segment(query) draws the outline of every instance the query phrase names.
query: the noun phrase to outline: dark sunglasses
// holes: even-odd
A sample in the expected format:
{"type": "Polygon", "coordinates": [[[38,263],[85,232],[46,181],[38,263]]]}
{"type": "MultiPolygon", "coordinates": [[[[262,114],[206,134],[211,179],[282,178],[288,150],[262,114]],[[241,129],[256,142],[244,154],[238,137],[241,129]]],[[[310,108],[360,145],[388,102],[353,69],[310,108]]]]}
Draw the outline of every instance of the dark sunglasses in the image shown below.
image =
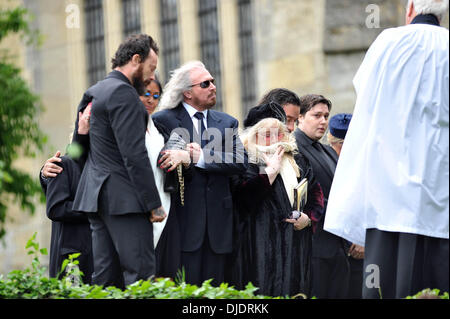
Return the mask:
{"type": "Polygon", "coordinates": [[[144,95],[145,97],[149,97],[151,96],[155,99],[159,99],[160,95],[158,94],[152,94],[148,92],[147,91],[144,95]]]}
{"type": "Polygon", "coordinates": [[[211,83],[214,84],[215,80],[216,79],[210,79],[212,80],[208,80],[195,84],[191,85],[191,87],[198,85],[202,88],[204,89],[209,87],[211,83]]]}

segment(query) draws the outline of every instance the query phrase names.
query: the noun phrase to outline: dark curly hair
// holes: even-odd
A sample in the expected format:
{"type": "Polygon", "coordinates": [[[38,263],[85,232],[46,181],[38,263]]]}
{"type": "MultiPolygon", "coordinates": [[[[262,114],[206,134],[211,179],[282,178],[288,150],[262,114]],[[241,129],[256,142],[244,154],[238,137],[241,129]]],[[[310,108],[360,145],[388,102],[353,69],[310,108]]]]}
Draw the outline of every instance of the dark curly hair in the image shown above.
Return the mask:
{"type": "Polygon", "coordinates": [[[144,34],[136,34],[128,37],[122,42],[111,61],[112,65],[112,69],[126,65],[132,58],[135,54],[139,54],[142,62],[145,61],[149,54],[151,49],[157,54],[159,53],[159,49],[156,43],[151,36],[144,34]]]}
{"type": "Polygon", "coordinates": [[[301,97],[300,98],[300,115],[304,115],[311,109],[316,105],[320,103],[327,105],[329,111],[331,111],[332,105],[331,101],[326,98],[322,95],[314,94],[308,94],[301,97]]]}
{"type": "Polygon", "coordinates": [[[283,106],[287,104],[292,104],[298,106],[300,106],[300,100],[297,94],[287,89],[283,88],[276,88],[269,91],[269,92],[265,94],[259,103],[259,105],[265,104],[269,104],[270,102],[274,102],[280,105],[281,106],[283,106]]]}

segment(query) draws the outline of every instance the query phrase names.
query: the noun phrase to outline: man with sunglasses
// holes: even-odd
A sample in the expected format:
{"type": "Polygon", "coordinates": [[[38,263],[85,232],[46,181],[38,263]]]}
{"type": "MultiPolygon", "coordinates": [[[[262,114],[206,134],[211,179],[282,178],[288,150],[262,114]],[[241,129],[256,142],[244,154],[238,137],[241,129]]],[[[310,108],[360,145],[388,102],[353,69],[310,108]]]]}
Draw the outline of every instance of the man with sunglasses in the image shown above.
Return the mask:
{"type": "MultiPolygon", "coordinates": [[[[185,183],[184,206],[177,204],[176,213],[179,220],[181,240],[181,263],[184,268],[187,282],[199,285],[205,280],[213,278],[213,285],[219,285],[224,279],[225,255],[232,252],[232,241],[233,211],[229,177],[236,174],[244,173],[247,166],[247,156],[237,133],[238,123],[236,119],[225,113],[212,110],[216,103],[216,87],[214,83],[214,79],[202,62],[192,61],[173,71],[171,79],[167,84],[160,103],[161,111],[154,114],[152,118],[155,123],[160,123],[170,130],[184,128],[186,142],[195,166],[193,172],[191,181],[185,183]]],[[[162,168],[169,164],[162,162],[162,168]]]]}

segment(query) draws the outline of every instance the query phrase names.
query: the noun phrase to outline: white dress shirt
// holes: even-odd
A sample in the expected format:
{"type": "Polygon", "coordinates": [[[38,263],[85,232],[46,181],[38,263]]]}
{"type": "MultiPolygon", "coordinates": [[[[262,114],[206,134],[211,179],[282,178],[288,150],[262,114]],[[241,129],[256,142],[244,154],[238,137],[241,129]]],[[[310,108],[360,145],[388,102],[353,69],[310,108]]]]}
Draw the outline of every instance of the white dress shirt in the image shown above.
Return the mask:
{"type": "MultiPolygon", "coordinates": [[[[189,115],[193,123],[194,129],[199,133],[198,123],[198,119],[193,116],[198,112],[203,113],[204,116],[203,121],[206,130],[208,128],[207,125],[207,118],[208,110],[200,111],[196,110],[195,108],[188,104],[184,102],[182,103],[189,115]]],[[[205,168],[205,163],[204,159],[203,150],[202,151],[200,157],[196,166],[201,168],[205,168]]]]}

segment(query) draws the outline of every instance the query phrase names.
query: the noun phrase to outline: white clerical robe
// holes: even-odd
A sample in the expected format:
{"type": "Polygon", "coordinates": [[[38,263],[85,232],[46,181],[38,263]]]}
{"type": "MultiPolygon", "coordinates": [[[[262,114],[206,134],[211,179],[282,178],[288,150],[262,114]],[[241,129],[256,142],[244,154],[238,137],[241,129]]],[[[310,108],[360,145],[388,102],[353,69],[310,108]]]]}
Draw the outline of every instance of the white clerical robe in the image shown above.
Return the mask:
{"type": "Polygon", "coordinates": [[[357,95],[357,99],[352,120],[350,124],[337,166],[329,197],[324,229],[357,244],[364,245],[366,228],[375,228],[386,231],[411,233],[440,238],[449,238],[449,31],[444,28],[421,23],[384,30],[371,46],[353,80],[357,95]]]}

